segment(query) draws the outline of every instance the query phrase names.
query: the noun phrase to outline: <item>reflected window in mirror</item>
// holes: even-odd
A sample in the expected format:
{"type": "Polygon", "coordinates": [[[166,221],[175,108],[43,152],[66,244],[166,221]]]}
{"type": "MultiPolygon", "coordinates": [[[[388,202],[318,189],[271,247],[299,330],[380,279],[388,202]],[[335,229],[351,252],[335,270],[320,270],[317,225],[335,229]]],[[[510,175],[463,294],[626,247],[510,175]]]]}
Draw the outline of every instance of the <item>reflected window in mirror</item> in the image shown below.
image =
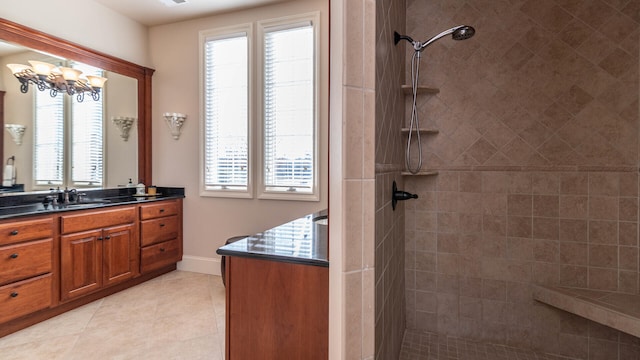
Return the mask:
{"type": "MultiPolygon", "coordinates": [[[[51,97],[48,92],[36,91],[36,108],[34,128],[34,187],[68,186],[73,187],[99,187],[103,185],[104,180],[104,110],[103,97],[96,101],[87,96],[84,101],[80,102],[73,96],[66,96],[60,93],[55,97],[51,97]]],[[[103,70],[88,65],[77,63],[70,63],[71,67],[81,71],[85,75],[103,76],[103,70]]]]}

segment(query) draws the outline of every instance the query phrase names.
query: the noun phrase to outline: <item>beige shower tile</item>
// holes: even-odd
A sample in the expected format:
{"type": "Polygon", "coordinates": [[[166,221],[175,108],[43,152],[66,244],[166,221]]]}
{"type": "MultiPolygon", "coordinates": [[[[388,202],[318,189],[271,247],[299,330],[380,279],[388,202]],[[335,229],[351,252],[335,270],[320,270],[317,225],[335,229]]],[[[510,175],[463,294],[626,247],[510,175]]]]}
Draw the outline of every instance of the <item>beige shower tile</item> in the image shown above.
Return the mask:
{"type": "Polygon", "coordinates": [[[532,236],[533,238],[542,239],[559,240],[559,219],[555,218],[542,218],[534,217],[532,226],[533,230],[532,236]]]}
{"type": "Polygon", "coordinates": [[[345,90],[345,107],[343,111],[344,120],[345,152],[346,156],[345,165],[345,177],[348,179],[359,179],[363,178],[364,152],[363,111],[362,113],[364,99],[363,92],[359,89],[355,89],[347,87],[345,90]]]}
{"type": "Polygon", "coordinates": [[[559,219],[559,237],[560,241],[565,242],[580,242],[584,243],[588,242],[588,223],[586,220],[566,219],[559,219]]]}
{"type": "Polygon", "coordinates": [[[619,206],[618,201],[618,197],[608,196],[589,196],[589,219],[612,220],[618,220],[618,212],[619,206]]]}
{"type": "Polygon", "coordinates": [[[559,198],[559,215],[561,218],[578,219],[585,219],[588,217],[589,205],[588,196],[561,195],[559,198]]]}
{"type": "Polygon", "coordinates": [[[344,71],[344,84],[352,86],[363,87],[363,80],[364,76],[363,71],[364,47],[364,0],[356,0],[345,3],[344,14],[345,19],[350,19],[345,24],[345,32],[346,36],[344,40],[344,45],[343,49],[345,62],[343,67],[344,71]]]}
{"type": "Polygon", "coordinates": [[[343,309],[345,316],[344,326],[345,326],[344,332],[345,350],[347,358],[361,358],[362,354],[362,337],[363,333],[362,322],[363,307],[362,294],[362,272],[353,272],[344,274],[343,285],[343,309]]]}

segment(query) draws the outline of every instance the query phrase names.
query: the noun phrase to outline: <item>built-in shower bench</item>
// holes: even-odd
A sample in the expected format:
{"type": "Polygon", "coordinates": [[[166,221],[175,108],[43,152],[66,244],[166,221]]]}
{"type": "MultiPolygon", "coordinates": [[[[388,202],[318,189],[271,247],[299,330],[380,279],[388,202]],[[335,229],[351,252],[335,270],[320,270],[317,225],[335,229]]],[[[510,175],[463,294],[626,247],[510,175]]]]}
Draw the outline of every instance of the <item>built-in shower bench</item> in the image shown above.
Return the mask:
{"type": "Polygon", "coordinates": [[[578,289],[562,287],[540,286],[539,285],[534,287],[534,299],[538,301],[602,324],[640,338],[640,295],[582,289],[578,289]]]}

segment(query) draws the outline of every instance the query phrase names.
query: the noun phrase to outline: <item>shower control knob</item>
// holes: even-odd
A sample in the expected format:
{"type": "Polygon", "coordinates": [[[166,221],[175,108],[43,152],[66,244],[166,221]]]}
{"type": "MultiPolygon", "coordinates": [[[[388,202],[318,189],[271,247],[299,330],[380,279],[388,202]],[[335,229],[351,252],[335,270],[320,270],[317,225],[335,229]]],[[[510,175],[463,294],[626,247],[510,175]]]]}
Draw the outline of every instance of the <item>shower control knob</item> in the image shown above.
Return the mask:
{"type": "Polygon", "coordinates": [[[397,189],[397,185],[395,181],[393,181],[392,190],[392,209],[395,210],[396,205],[398,201],[413,199],[417,199],[418,195],[397,189]]]}

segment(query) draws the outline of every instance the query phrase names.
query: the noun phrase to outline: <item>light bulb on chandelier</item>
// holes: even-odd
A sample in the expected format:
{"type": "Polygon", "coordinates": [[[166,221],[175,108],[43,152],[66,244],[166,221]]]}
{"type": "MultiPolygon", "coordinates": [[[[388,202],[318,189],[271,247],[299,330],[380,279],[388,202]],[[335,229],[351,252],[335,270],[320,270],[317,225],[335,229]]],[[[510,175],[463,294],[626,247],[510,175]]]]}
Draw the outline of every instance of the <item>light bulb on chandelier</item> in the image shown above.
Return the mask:
{"type": "Polygon", "coordinates": [[[27,93],[30,84],[34,86],[40,91],[49,90],[50,96],[53,97],[57,96],[58,92],[64,92],[71,96],[75,95],[78,102],[83,102],[85,94],[89,94],[97,102],[100,98],[100,93],[107,79],[102,77],[89,75],[83,76],[81,71],[76,69],[65,67],[58,67],[52,64],[44,62],[29,60],[31,66],[20,64],[7,64],[7,66],[20,83],[20,92],[27,93]]]}

